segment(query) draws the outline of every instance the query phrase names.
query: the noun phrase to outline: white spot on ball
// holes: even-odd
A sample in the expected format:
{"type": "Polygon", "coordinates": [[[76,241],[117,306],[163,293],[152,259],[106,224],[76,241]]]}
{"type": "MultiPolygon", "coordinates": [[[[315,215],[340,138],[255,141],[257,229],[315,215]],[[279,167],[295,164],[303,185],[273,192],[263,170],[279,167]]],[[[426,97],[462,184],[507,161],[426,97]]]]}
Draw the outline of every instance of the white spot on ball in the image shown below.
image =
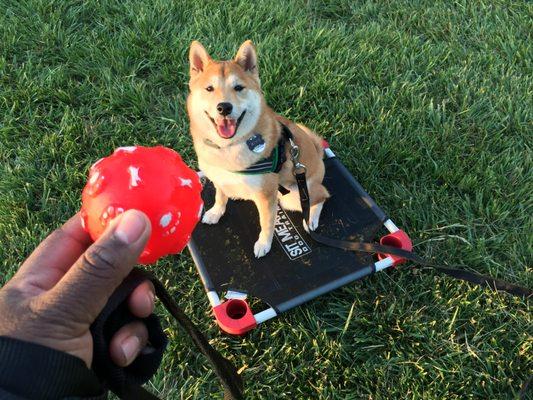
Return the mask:
{"type": "Polygon", "coordinates": [[[187,186],[191,188],[192,188],[192,180],[190,179],[185,179],[180,177],[179,179],[180,179],[181,184],[182,188],[183,186],[187,186]]]}
{"type": "Polygon", "coordinates": [[[166,227],[169,225],[172,219],[172,215],[170,211],[162,216],[159,223],[161,227],[165,228],[166,227]]]}
{"type": "Polygon", "coordinates": [[[176,231],[176,227],[174,226],[170,229],[170,233],[172,234],[176,231]]]}
{"type": "Polygon", "coordinates": [[[93,173],[90,178],[89,181],[90,184],[93,185],[96,183],[100,175],[101,174],[97,171],[93,173]]]}
{"type": "Polygon", "coordinates": [[[125,147],[120,147],[115,150],[115,153],[121,151],[123,151],[129,153],[133,153],[137,148],[137,146],[123,146],[125,147]]]}
{"type": "Polygon", "coordinates": [[[139,176],[139,168],[137,167],[131,166],[127,168],[130,175],[130,187],[137,187],[139,184],[141,180],[139,176]]]}

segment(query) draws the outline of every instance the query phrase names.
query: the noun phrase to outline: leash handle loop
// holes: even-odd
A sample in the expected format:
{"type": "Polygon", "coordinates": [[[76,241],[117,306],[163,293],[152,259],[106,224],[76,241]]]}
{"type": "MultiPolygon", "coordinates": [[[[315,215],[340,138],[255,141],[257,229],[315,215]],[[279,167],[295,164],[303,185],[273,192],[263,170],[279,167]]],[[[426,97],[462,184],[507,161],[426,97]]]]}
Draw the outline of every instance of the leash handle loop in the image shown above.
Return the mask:
{"type": "Polygon", "coordinates": [[[165,287],[151,272],[136,267],[115,291],[97,319],[91,326],[91,332],[94,341],[93,356],[93,368],[95,372],[108,388],[124,400],[154,400],[159,399],[141,386],[153,376],[160,365],[167,340],[156,316],[152,315],[143,321],[148,328],[151,346],[157,351],[139,356],[134,363],[127,367],[121,368],[115,365],[109,357],[109,344],[114,333],[133,318],[127,306],[127,298],[137,286],[146,280],[151,281],[154,286],[156,295],[170,314],[180,325],[196,346],[198,351],[206,357],[223,386],[225,400],[240,400],[244,399],[242,379],[234,365],[211,346],[205,336],[183,311],[168,292],[165,287]]]}

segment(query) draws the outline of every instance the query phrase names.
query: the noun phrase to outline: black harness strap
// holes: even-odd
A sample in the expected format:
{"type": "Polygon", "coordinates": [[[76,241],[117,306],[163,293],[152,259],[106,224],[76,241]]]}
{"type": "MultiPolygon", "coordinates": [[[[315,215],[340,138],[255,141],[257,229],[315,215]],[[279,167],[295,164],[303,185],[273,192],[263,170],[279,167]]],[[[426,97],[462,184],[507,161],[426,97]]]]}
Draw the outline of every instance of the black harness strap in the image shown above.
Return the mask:
{"type": "MultiPolygon", "coordinates": [[[[438,265],[426,260],[412,252],[398,248],[375,243],[371,243],[348,241],[327,237],[313,231],[307,230],[313,240],[324,245],[345,250],[370,253],[377,253],[394,255],[404,258],[417,264],[430,267],[442,273],[454,278],[479,285],[483,287],[489,287],[496,290],[504,291],[516,296],[527,298],[533,296],[533,291],[527,288],[516,285],[497,279],[458,268],[438,265]]],[[[296,180],[299,192],[302,211],[305,222],[309,224],[310,206],[310,198],[306,180],[306,176],[305,171],[299,173],[295,173],[296,180]]]]}
{"type": "Polygon", "coordinates": [[[284,196],[289,193],[290,193],[290,190],[289,190],[283,186],[282,185],[278,185],[278,191],[282,194],[280,195],[284,196]]]}
{"type": "Polygon", "coordinates": [[[291,131],[290,130],[286,125],[280,122],[281,127],[282,131],[281,130],[282,136],[285,140],[287,142],[293,139],[294,138],[291,131]]]}

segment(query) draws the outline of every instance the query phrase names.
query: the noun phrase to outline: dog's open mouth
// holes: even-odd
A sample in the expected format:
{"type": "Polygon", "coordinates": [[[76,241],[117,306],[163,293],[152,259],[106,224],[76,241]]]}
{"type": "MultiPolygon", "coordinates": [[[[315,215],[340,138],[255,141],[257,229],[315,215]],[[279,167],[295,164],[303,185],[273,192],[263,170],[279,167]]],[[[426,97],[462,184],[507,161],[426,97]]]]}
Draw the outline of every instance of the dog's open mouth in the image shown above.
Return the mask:
{"type": "Polygon", "coordinates": [[[229,139],[235,136],[237,132],[239,126],[247,110],[244,110],[238,119],[231,118],[225,117],[219,117],[215,120],[205,111],[207,115],[212,122],[219,136],[225,139],[229,139]]]}

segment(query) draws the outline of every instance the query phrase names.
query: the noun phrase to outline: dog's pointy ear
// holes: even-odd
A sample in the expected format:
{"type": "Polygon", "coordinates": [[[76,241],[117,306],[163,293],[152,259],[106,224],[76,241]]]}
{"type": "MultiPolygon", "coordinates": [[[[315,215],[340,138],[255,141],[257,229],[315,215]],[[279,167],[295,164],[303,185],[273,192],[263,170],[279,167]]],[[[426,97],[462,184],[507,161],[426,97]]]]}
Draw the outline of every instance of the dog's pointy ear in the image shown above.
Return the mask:
{"type": "Polygon", "coordinates": [[[202,72],[205,68],[208,63],[212,60],[211,58],[201,43],[197,41],[193,41],[191,44],[189,53],[190,69],[190,76],[193,77],[202,72]]]}
{"type": "Polygon", "coordinates": [[[234,61],[238,64],[248,73],[250,73],[259,83],[259,75],[257,61],[257,56],[255,48],[251,40],[246,40],[240,47],[235,57],[234,61]]]}

